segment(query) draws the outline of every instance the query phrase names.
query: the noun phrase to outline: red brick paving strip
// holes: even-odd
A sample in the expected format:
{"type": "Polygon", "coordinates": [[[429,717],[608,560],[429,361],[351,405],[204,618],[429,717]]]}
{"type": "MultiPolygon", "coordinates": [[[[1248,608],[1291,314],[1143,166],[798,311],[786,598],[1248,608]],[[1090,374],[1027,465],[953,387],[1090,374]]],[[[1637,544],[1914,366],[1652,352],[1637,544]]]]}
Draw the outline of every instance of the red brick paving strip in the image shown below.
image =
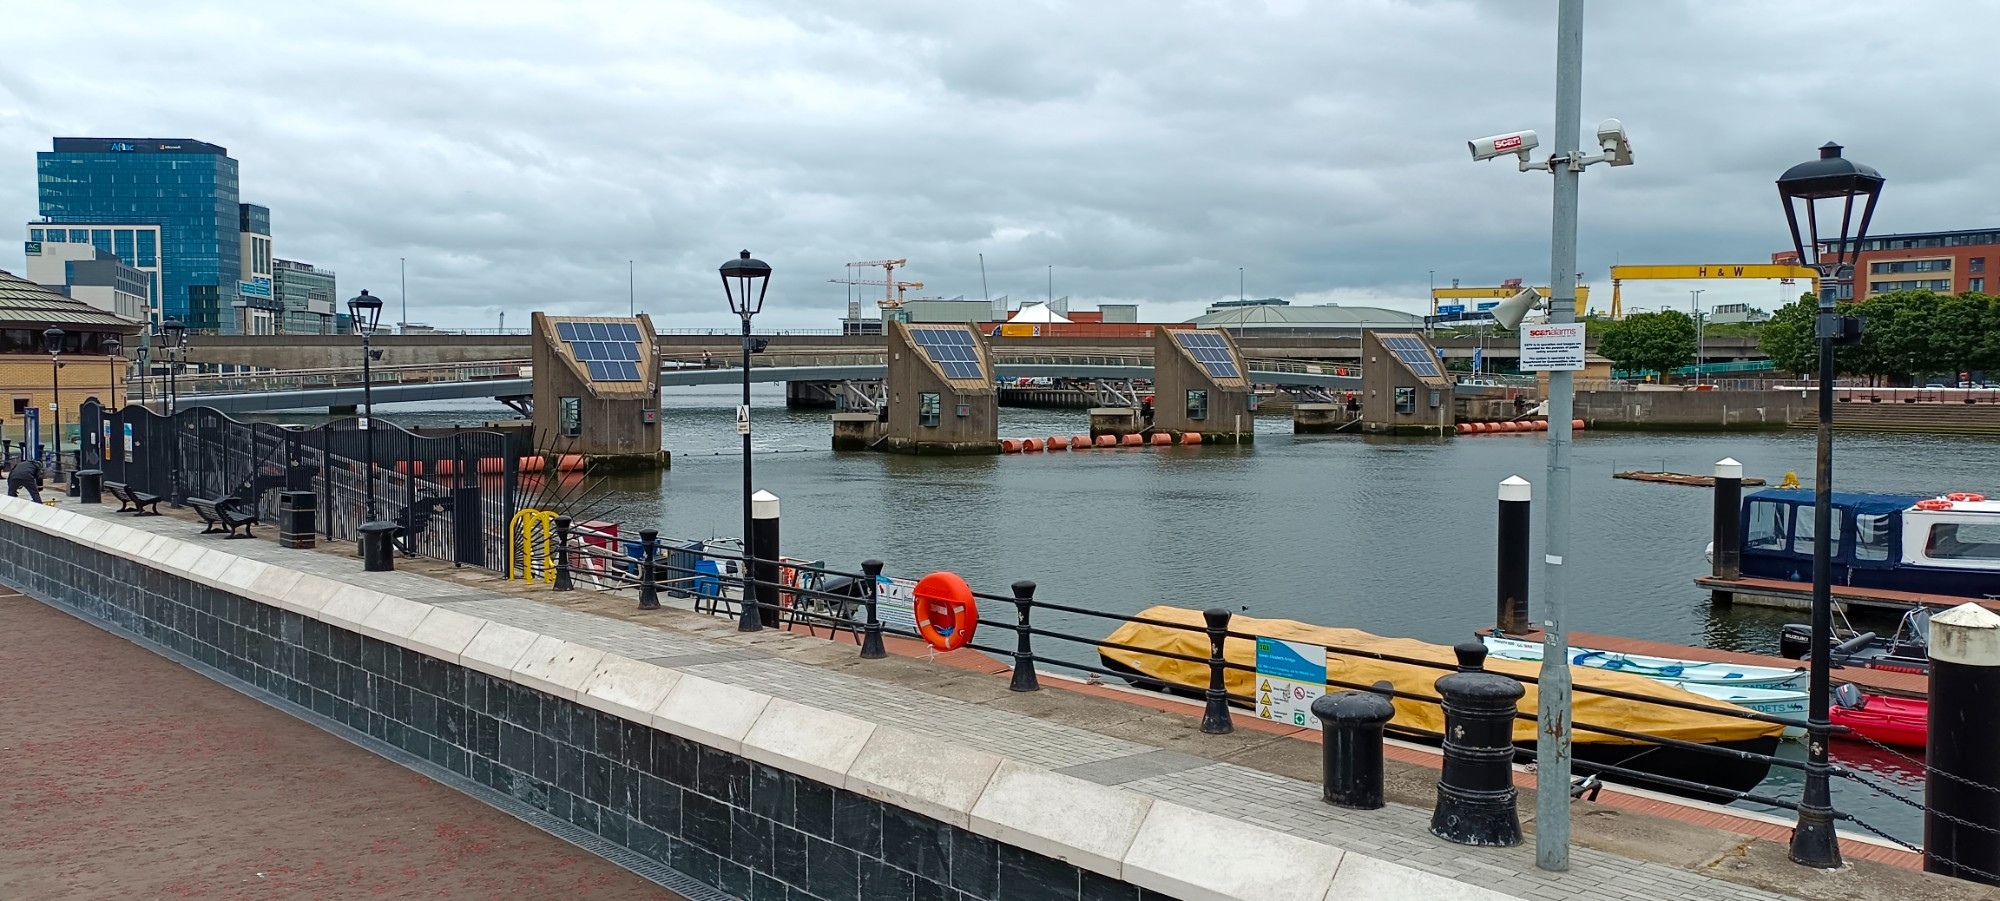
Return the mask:
{"type": "Polygon", "coordinates": [[[37,601],[0,588],[0,821],[0,899],[189,898],[193,899],[492,898],[682,899],[657,885],[480,802],[37,601]]]}

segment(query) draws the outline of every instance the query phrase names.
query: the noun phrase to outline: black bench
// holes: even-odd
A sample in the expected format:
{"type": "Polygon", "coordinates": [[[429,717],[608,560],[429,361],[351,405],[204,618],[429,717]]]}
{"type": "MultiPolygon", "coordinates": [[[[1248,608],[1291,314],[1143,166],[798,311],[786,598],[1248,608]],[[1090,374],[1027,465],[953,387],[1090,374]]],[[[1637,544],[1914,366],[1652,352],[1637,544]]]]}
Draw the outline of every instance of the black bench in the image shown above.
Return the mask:
{"type": "Polygon", "coordinates": [[[224,533],[230,538],[253,537],[249,527],[259,522],[254,514],[246,512],[237,498],[210,499],[189,497],[185,502],[204,521],[205,527],[202,534],[224,533]]]}
{"type": "Polygon", "coordinates": [[[119,500],[121,506],[117,512],[132,512],[139,516],[160,515],[156,506],[164,499],[160,496],[132,490],[125,482],[105,481],[101,484],[104,491],[119,500]]]}

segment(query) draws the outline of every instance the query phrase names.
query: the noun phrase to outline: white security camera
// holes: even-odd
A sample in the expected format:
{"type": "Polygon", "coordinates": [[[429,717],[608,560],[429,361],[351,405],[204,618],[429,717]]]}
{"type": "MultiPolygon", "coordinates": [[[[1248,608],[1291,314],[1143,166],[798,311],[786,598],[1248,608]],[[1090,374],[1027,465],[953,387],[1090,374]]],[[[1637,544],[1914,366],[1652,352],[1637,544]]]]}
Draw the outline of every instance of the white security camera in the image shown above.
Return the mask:
{"type": "Polygon", "coordinates": [[[1627,135],[1621,121],[1615,118],[1609,118],[1600,123],[1597,129],[1597,137],[1603,152],[1604,160],[1614,166],[1630,165],[1633,161],[1627,135]]]}
{"type": "Polygon", "coordinates": [[[1469,141],[1468,145],[1474,161],[1488,160],[1510,153],[1518,155],[1523,162],[1527,162],[1529,152],[1538,146],[1538,137],[1534,131],[1528,130],[1490,136],[1469,141]]]}
{"type": "Polygon", "coordinates": [[[1524,288],[1514,296],[1502,302],[1492,309],[1491,313],[1496,323],[1509,330],[1516,330],[1529,311],[1543,307],[1540,294],[1533,288],[1524,288]]]}

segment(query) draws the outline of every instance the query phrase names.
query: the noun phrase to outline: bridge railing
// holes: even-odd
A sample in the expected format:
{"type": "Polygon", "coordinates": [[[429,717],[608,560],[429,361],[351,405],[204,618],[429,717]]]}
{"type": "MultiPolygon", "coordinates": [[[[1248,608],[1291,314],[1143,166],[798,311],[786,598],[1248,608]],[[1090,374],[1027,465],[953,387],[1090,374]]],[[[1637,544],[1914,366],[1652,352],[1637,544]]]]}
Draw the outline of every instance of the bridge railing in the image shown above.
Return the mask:
{"type": "MultiPolygon", "coordinates": [[[[266,391],[353,387],[361,387],[363,369],[356,367],[290,370],[249,374],[192,374],[176,376],[175,391],[183,396],[248,393],[266,391]]],[[[372,366],[369,371],[375,384],[418,384],[518,378],[529,360],[498,360],[467,364],[415,364],[372,366]]],[[[165,377],[145,378],[145,390],[141,391],[136,379],[127,393],[133,397],[164,398],[167,383],[165,377]]]]}

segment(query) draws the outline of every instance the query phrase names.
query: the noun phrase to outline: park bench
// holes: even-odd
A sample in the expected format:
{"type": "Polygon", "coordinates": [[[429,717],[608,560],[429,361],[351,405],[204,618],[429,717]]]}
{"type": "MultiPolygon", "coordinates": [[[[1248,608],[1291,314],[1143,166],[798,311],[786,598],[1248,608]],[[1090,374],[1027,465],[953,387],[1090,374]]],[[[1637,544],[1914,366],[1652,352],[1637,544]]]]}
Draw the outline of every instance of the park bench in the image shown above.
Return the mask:
{"type": "Polygon", "coordinates": [[[127,483],[112,481],[105,481],[101,484],[104,490],[119,501],[121,506],[117,512],[132,512],[139,516],[160,515],[157,506],[163,499],[159,496],[143,492],[132,490],[127,483]]]}
{"type": "Polygon", "coordinates": [[[186,502],[206,524],[202,534],[224,533],[230,538],[253,537],[248,529],[258,521],[255,515],[244,511],[238,498],[231,497],[219,499],[188,498],[186,502]]]}

